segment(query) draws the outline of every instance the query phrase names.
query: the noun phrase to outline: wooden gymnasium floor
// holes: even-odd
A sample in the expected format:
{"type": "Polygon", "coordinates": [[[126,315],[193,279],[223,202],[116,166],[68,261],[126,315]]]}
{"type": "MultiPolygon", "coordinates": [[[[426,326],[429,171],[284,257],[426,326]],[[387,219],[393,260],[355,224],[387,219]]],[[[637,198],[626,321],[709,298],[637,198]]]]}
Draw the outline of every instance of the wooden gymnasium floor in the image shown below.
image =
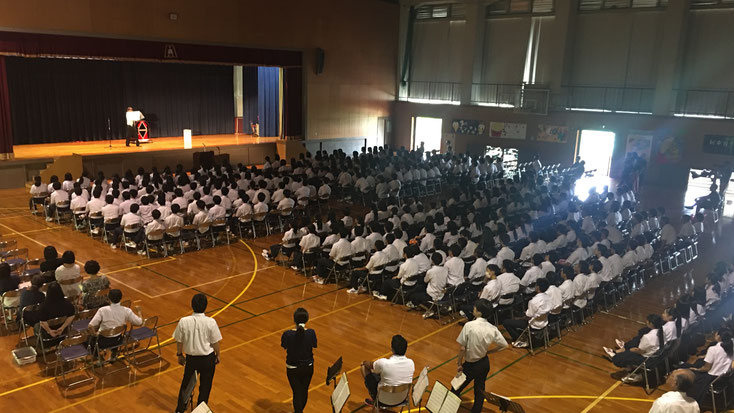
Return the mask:
{"type": "MultiPolygon", "coordinates": [[[[126,148],[124,139],[96,141],[72,142],[67,142],[44,144],[17,145],[13,147],[15,160],[42,158],[52,158],[61,155],[69,155],[75,153],[81,155],[100,155],[137,152],[146,152],[168,150],[183,149],[183,137],[162,137],[160,138],[151,138],[151,142],[142,144],[139,148],[133,144],[126,148]]],[[[276,142],[279,138],[275,137],[254,137],[242,134],[223,134],[221,135],[201,135],[192,137],[192,147],[196,148],[224,146],[232,145],[266,143],[276,142]]]]}
{"type": "MultiPolygon", "coordinates": [[[[45,245],[54,245],[60,251],[74,249],[80,264],[89,259],[97,259],[115,287],[142,306],[144,316],[159,315],[164,362],[140,369],[130,386],[125,371],[70,392],[65,398],[53,378],[42,373],[39,363],[17,368],[8,353],[17,344],[17,333],[3,333],[0,341],[0,406],[13,407],[25,412],[173,411],[183,369],[176,364],[175,347],[169,339],[179,318],[190,313],[189,300],[196,291],[209,295],[209,315],[214,314],[223,334],[221,363],[217,368],[210,402],[214,412],[292,412],[279,335],[292,326],[292,312],[301,305],[311,312],[310,326],[318,333],[319,347],[315,352],[316,370],[311,387],[307,412],[328,412],[330,388],[324,385],[326,366],[342,355],[353,393],[344,412],[367,411],[361,401],[367,396],[357,368],[362,360],[388,356],[390,336],[399,332],[409,340],[408,356],[416,362],[417,372],[424,366],[430,366],[430,379],[448,383],[455,373],[456,337],[461,328],[454,323],[445,326],[434,320],[423,320],[420,313],[373,300],[365,295],[350,295],[332,285],[317,285],[289,270],[262,259],[259,252],[279,237],[275,236],[162,259],[147,259],[109,248],[87,236],[31,216],[26,209],[26,190],[0,190],[0,232],[4,239],[17,239],[20,247],[29,247],[31,257],[40,257],[45,245]]],[[[641,412],[649,410],[651,401],[665,392],[663,387],[648,397],[641,388],[625,385],[609,376],[617,370],[601,355],[601,345],[612,345],[614,337],[628,338],[641,327],[646,313],[657,312],[672,301],[672,295],[682,284],[682,270],[653,281],[612,310],[611,314],[598,313],[589,324],[563,336],[562,342],[532,357],[523,349],[509,349],[491,356],[491,374],[486,389],[518,400],[528,412],[641,412]]],[[[693,263],[699,282],[715,261],[730,254],[731,231],[722,231],[723,237],[714,248],[707,242],[702,247],[702,257],[693,263]]],[[[468,404],[472,393],[463,396],[468,404]]]]}

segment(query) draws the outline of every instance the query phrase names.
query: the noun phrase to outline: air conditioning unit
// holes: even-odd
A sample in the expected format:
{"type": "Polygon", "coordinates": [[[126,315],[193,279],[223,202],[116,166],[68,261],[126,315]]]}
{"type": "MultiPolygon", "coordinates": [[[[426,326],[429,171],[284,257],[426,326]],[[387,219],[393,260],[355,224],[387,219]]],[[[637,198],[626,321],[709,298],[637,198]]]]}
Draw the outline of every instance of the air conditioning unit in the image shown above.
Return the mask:
{"type": "Polygon", "coordinates": [[[549,95],[549,89],[535,88],[525,85],[522,89],[518,100],[519,104],[515,109],[516,113],[530,114],[543,115],[547,115],[548,111],[549,95]]]}

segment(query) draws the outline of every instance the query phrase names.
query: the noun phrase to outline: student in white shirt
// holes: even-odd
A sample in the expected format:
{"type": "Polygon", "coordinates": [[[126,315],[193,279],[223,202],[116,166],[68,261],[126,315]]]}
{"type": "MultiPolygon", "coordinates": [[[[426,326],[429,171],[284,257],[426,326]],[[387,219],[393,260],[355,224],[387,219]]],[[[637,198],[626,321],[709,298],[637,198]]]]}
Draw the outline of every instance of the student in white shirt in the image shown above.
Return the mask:
{"type": "MultiPolygon", "coordinates": [[[[638,337],[622,345],[618,342],[618,348],[614,350],[610,348],[604,347],[604,352],[610,359],[614,365],[621,368],[625,368],[630,372],[644,361],[646,357],[649,357],[653,355],[664,346],[663,319],[657,314],[651,314],[647,316],[647,329],[641,331],[638,337]]],[[[628,374],[622,381],[632,383],[641,381],[643,379],[641,374],[636,373],[634,374],[628,374]]]]}
{"type": "Polygon", "coordinates": [[[388,359],[382,358],[373,362],[363,361],[361,367],[361,372],[364,379],[365,385],[371,398],[366,401],[368,405],[373,404],[377,394],[378,387],[383,385],[390,386],[395,386],[412,383],[415,367],[413,361],[405,356],[407,352],[408,344],[407,340],[399,335],[394,335],[391,341],[392,356],[388,359]]]}
{"type": "Polygon", "coordinates": [[[405,261],[400,266],[397,275],[383,282],[379,292],[373,290],[373,295],[380,300],[386,300],[392,297],[402,285],[404,293],[409,294],[417,282],[416,276],[420,274],[418,264],[413,257],[420,251],[418,247],[414,245],[404,248],[404,255],[405,261]]]}
{"type": "Polygon", "coordinates": [[[269,210],[269,208],[266,202],[266,198],[265,194],[261,192],[257,194],[257,198],[258,202],[253,206],[253,213],[257,215],[258,214],[265,214],[255,220],[259,221],[263,221],[267,218],[266,215],[269,210]]]}
{"type": "Polygon", "coordinates": [[[194,216],[192,220],[192,225],[196,226],[198,231],[202,234],[208,232],[210,228],[208,224],[212,223],[209,214],[206,209],[205,201],[201,200],[196,201],[196,204],[198,211],[194,216]]]}
{"type": "Polygon", "coordinates": [[[717,343],[707,348],[704,359],[696,362],[691,369],[695,373],[694,386],[688,394],[701,404],[709,388],[710,383],[717,378],[729,372],[734,360],[734,344],[732,341],[732,333],[725,328],[721,328],[714,334],[714,339],[717,343]]]}
{"type": "Polygon", "coordinates": [[[535,254],[532,258],[533,266],[526,271],[521,280],[520,283],[525,289],[524,293],[528,294],[532,293],[536,291],[535,286],[536,282],[540,279],[545,278],[545,274],[541,266],[544,260],[543,255],[539,254],[535,254]]]}
{"type": "Polygon", "coordinates": [[[180,228],[184,225],[184,221],[182,216],[180,213],[181,209],[178,204],[171,204],[171,214],[164,218],[164,223],[168,231],[166,235],[168,237],[172,237],[174,238],[180,236],[180,228]]]}
{"type": "MultiPolygon", "coordinates": [[[[369,260],[363,267],[354,269],[350,278],[350,288],[347,292],[351,294],[355,294],[367,291],[361,284],[365,277],[370,277],[369,282],[374,290],[378,290],[381,286],[381,279],[386,265],[389,261],[388,255],[385,251],[385,243],[380,239],[375,242],[375,251],[371,256],[369,260]]],[[[355,245],[356,238],[352,243],[353,250],[355,245]]]]}
{"type": "Polygon", "coordinates": [[[348,240],[349,231],[345,228],[340,228],[337,234],[338,240],[334,242],[329,251],[329,258],[320,258],[317,262],[317,274],[312,277],[317,284],[323,284],[327,278],[330,271],[337,266],[342,267],[349,264],[350,259],[353,254],[351,244],[348,240]]]}
{"type": "Polygon", "coordinates": [[[661,232],[661,236],[660,234],[661,239],[665,245],[671,245],[675,243],[677,239],[676,229],[671,225],[668,217],[664,216],[660,219],[660,223],[662,227],[661,232]]]}
{"type": "Polygon", "coordinates": [[[226,218],[226,209],[221,205],[222,201],[222,197],[218,195],[213,197],[213,203],[214,205],[210,208],[208,212],[210,221],[214,222],[219,219],[226,218]]]}
{"type": "Polygon", "coordinates": [[[464,270],[465,264],[463,259],[459,258],[462,248],[456,243],[449,247],[449,257],[444,265],[448,272],[447,279],[448,286],[456,286],[464,282],[464,270]]]}
{"type": "Polygon", "coordinates": [[[507,234],[501,234],[499,237],[502,248],[498,252],[496,257],[497,257],[498,262],[503,262],[506,260],[514,260],[515,254],[513,250],[509,248],[510,239],[507,234]]]}
{"type": "Polygon", "coordinates": [[[469,271],[467,276],[467,280],[472,283],[473,286],[480,287],[482,286],[485,276],[486,269],[488,264],[487,261],[483,258],[484,252],[481,247],[476,247],[474,251],[474,255],[475,259],[474,263],[470,266],[469,271]]]}
{"type": "MultiPolygon", "coordinates": [[[[431,301],[436,302],[444,296],[445,289],[447,285],[448,270],[439,264],[444,260],[440,254],[434,252],[431,257],[432,267],[426,273],[423,280],[427,288],[417,288],[405,299],[407,300],[406,307],[413,308],[420,306],[424,306],[431,301]]],[[[433,312],[427,312],[423,314],[425,319],[434,316],[433,312]]]]}
{"type": "Polygon", "coordinates": [[[29,204],[31,210],[35,210],[35,204],[42,204],[42,198],[45,198],[48,194],[48,190],[47,185],[43,184],[40,176],[34,176],[34,182],[31,186],[30,191],[30,196],[31,196],[29,204]],[[39,201],[35,203],[34,199],[38,199],[39,201]]]}
{"type": "Polygon", "coordinates": [[[166,226],[161,217],[162,216],[160,211],[156,209],[152,213],[152,221],[145,225],[145,234],[148,239],[154,241],[163,239],[164,233],[157,235],[150,235],[157,231],[166,231],[166,226]]]}
{"type": "Polygon", "coordinates": [[[132,204],[130,207],[130,211],[122,216],[120,226],[116,233],[118,240],[120,235],[124,232],[127,240],[128,240],[128,246],[135,247],[141,243],[143,235],[143,223],[142,219],[138,213],[139,209],[139,204],[132,204]],[[134,229],[136,225],[138,229],[134,229]]]}
{"type": "Polygon", "coordinates": [[[528,327],[533,330],[538,330],[542,329],[548,325],[548,315],[553,308],[551,298],[546,293],[550,285],[546,279],[538,279],[536,286],[536,294],[528,303],[528,307],[525,315],[527,319],[508,319],[504,320],[503,325],[512,338],[513,346],[521,348],[527,347],[529,338],[523,340],[519,340],[524,330],[528,327]]]}
{"type": "Polygon", "coordinates": [[[57,181],[53,183],[53,191],[50,196],[49,200],[49,204],[47,210],[48,215],[45,221],[53,221],[53,217],[56,209],[60,204],[69,201],[69,194],[61,189],[61,183],[57,181]]]}

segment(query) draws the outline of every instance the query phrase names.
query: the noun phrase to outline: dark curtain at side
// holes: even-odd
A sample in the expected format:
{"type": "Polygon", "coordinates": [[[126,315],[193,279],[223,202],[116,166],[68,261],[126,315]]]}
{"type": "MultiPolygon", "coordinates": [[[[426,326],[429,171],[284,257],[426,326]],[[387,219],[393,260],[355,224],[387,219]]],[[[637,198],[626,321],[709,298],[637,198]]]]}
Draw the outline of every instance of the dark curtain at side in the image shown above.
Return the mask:
{"type": "Polygon", "coordinates": [[[279,88],[280,84],[279,77],[280,68],[268,67],[258,67],[258,113],[260,117],[260,136],[269,137],[275,137],[279,136],[279,88]]]}
{"type": "Polygon", "coordinates": [[[183,129],[192,129],[193,135],[208,134],[234,133],[233,117],[234,111],[232,75],[232,67],[228,66],[135,62],[119,62],[63,59],[7,58],[8,83],[10,95],[13,132],[16,144],[41,143],[86,140],[99,140],[124,137],[125,109],[129,105],[143,112],[151,127],[151,136],[181,136],[183,129]],[[108,118],[110,126],[109,135],[107,130],[108,118]]]}
{"type": "Polygon", "coordinates": [[[258,122],[258,67],[254,66],[245,66],[243,69],[243,80],[242,84],[243,88],[243,119],[245,126],[246,133],[251,133],[250,124],[258,122]]]}
{"type": "Polygon", "coordinates": [[[303,75],[301,67],[295,68],[284,68],[284,75],[284,131],[283,135],[287,138],[302,138],[303,114],[302,107],[303,103],[302,92],[303,75]]]}
{"type": "Polygon", "coordinates": [[[6,70],[5,57],[0,55],[0,159],[8,159],[13,157],[13,137],[11,123],[11,112],[6,70]]]}

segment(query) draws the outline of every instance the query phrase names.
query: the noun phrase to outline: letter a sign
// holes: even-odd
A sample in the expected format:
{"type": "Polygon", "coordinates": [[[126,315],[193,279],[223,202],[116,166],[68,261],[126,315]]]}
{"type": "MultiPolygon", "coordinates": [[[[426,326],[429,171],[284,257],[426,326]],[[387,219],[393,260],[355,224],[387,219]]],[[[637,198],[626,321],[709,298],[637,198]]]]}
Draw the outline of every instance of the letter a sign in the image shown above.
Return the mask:
{"type": "Polygon", "coordinates": [[[167,44],[166,46],[165,44],[164,58],[169,59],[174,59],[178,58],[176,50],[175,45],[171,44],[167,44]]]}

